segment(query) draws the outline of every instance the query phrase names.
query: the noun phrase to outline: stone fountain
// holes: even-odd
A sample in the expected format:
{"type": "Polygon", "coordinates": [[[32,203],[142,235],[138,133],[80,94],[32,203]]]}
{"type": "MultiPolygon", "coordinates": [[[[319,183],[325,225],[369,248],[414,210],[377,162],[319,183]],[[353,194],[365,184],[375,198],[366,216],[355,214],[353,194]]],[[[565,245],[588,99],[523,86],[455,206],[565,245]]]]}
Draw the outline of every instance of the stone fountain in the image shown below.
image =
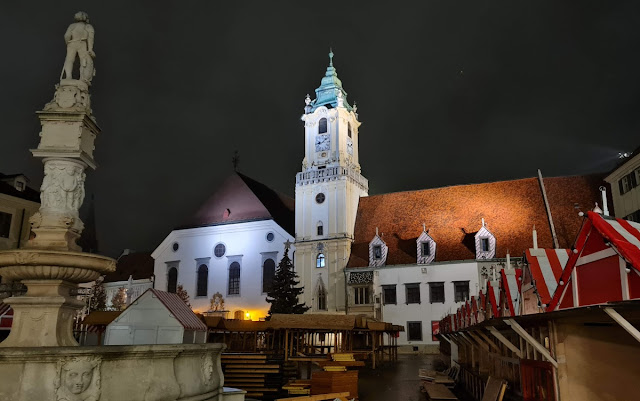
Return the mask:
{"type": "Polygon", "coordinates": [[[115,270],[115,260],[100,255],[83,253],[76,243],[84,228],[78,212],[84,200],[85,168],[97,168],[94,158],[94,141],[101,132],[91,111],[89,87],[95,74],[93,48],[95,31],[85,12],[78,12],[64,35],[67,51],[63,70],[52,100],[37,114],[42,126],[38,148],[31,150],[33,156],[42,160],[44,167],[40,210],[30,219],[33,235],[22,249],[0,252],[0,275],[5,280],[20,281],[27,286],[26,294],[4,300],[14,309],[13,325],[9,336],[0,346],[0,400],[108,401],[113,400],[169,400],[200,401],[225,399],[220,361],[221,344],[173,345],[148,345],[80,347],[73,336],[73,318],[84,303],[71,294],[78,284],[92,281],[102,275],[115,270]],[[76,60],[79,65],[78,79],[73,77],[76,60]]]}

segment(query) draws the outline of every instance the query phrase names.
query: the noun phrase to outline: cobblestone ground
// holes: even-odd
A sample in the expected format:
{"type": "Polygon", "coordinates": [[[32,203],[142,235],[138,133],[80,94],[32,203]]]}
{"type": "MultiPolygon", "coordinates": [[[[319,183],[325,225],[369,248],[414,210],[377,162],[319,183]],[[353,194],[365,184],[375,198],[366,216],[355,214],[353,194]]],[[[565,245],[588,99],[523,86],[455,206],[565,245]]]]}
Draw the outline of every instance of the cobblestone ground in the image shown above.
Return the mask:
{"type": "Polygon", "coordinates": [[[374,370],[367,368],[360,369],[359,380],[359,391],[360,401],[426,401],[426,396],[420,390],[420,382],[418,378],[418,372],[419,368],[433,369],[433,362],[443,358],[441,355],[399,355],[397,363],[387,363],[381,368],[374,370]]]}

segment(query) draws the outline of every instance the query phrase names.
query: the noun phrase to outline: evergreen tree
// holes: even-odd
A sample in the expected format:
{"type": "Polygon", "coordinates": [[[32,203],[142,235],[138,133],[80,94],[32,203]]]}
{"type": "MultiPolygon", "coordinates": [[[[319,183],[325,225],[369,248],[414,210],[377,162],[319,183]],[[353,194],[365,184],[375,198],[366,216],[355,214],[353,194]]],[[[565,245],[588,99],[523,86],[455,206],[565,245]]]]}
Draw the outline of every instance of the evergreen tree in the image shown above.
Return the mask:
{"type": "Polygon", "coordinates": [[[99,277],[94,283],[92,287],[92,292],[89,303],[89,311],[104,310],[106,309],[106,293],[104,288],[102,284],[105,277],[99,277]]]}
{"type": "Polygon", "coordinates": [[[284,255],[277,268],[271,289],[267,294],[266,301],[272,305],[268,313],[269,317],[273,314],[277,313],[286,314],[304,314],[310,307],[298,302],[298,297],[303,291],[305,287],[298,287],[299,283],[298,276],[294,271],[292,262],[288,256],[289,246],[289,242],[286,243],[284,255]]]}
{"type": "Polygon", "coordinates": [[[185,291],[182,284],[178,284],[177,286],[176,293],[185,303],[187,306],[191,307],[188,293],[186,290],[185,291]]]}

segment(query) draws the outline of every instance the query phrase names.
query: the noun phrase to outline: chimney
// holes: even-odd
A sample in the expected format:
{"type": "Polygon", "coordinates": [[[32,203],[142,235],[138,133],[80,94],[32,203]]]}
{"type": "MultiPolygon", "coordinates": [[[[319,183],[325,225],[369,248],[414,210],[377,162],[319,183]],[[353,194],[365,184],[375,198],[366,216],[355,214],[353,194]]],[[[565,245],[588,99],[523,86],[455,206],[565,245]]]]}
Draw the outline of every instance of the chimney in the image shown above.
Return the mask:
{"type": "Polygon", "coordinates": [[[600,186],[599,189],[601,192],[602,197],[603,213],[604,216],[609,216],[606,187],[604,186],[600,186]]]}

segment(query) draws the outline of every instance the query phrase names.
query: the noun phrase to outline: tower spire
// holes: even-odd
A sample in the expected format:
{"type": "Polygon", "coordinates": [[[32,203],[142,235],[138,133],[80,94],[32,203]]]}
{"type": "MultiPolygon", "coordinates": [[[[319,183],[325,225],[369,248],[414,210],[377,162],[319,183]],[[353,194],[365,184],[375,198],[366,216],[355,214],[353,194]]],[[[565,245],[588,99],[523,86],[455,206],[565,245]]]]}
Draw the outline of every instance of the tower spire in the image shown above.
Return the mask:
{"type": "Polygon", "coordinates": [[[329,55],[330,61],[329,66],[332,67],[333,67],[333,60],[334,52],[333,54],[332,49],[330,46],[330,50],[329,55]]]}

